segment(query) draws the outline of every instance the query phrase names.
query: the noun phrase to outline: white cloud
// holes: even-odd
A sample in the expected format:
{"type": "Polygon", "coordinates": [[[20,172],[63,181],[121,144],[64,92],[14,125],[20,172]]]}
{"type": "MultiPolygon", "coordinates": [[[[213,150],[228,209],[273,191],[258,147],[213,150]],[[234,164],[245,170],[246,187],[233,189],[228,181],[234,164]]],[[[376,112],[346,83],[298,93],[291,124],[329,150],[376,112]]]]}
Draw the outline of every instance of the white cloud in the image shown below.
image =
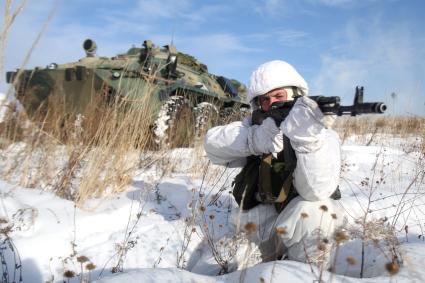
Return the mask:
{"type": "Polygon", "coordinates": [[[275,37],[278,43],[279,42],[281,45],[286,46],[296,46],[302,44],[302,41],[307,38],[308,34],[306,32],[299,30],[281,30],[274,32],[275,37]]]}
{"type": "Polygon", "coordinates": [[[343,8],[348,8],[364,6],[374,2],[396,2],[401,0],[360,0],[362,1],[356,0],[304,0],[305,2],[309,2],[309,3],[321,5],[330,7],[343,8]]]}
{"type": "Polygon", "coordinates": [[[214,5],[204,5],[198,8],[191,11],[185,15],[186,20],[188,20],[194,23],[207,23],[210,19],[214,19],[214,21],[226,21],[227,14],[229,11],[229,6],[226,4],[216,4],[214,5]]]}
{"type": "Polygon", "coordinates": [[[283,0],[266,0],[262,2],[264,2],[264,6],[262,7],[266,12],[268,14],[272,14],[276,13],[285,7],[285,1],[283,0]]]}
{"type": "MultiPolygon", "coordinates": [[[[163,27],[171,27],[171,21],[168,25],[166,18],[145,18],[142,13],[134,11],[128,14],[125,10],[108,11],[103,9],[96,10],[93,20],[82,21],[79,17],[73,18],[71,12],[67,12],[68,7],[74,12],[79,8],[75,6],[69,7],[65,5],[60,7],[59,11],[39,43],[33,51],[28,67],[41,66],[43,67],[52,62],[61,63],[76,61],[85,55],[81,45],[85,38],[91,38],[95,40],[98,46],[98,54],[102,56],[112,56],[126,51],[134,43],[139,47],[144,39],[151,39],[158,45],[163,45],[171,42],[171,31],[163,27]]],[[[196,32],[192,34],[188,33],[184,30],[177,30],[174,36],[174,42],[178,49],[193,55],[197,57],[209,66],[210,70],[223,75],[233,73],[235,68],[246,68],[251,62],[246,61],[247,54],[260,51],[260,49],[249,45],[246,39],[238,35],[216,32],[204,33],[200,35],[196,32]]],[[[4,70],[12,70],[19,66],[25,53],[29,48],[36,34],[40,29],[51,7],[47,4],[39,5],[32,4],[24,12],[13,27],[7,52],[7,63],[4,70]]],[[[191,14],[196,14],[198,18],[193,19],[193,23],[200,22],[209,17],[224,14],[224,6],[218,5],[205,5],[196,10],[191,10],[191,14]]],[[[151,4],[150,8],[151,14],[159,8],[156,1],[147,1],[142,8],[148,9],[147,4],[151,4]]],[[[161,17],[171,17],[171,10],[167,10],[161,17]]],[[[182,18],[188,16],[183,8],[179,12],[182,18]]]]}
{"type": "Polygon", "coordinates": [[[351,21],[341,35],[343,41],[338,47],[322,55],[322,65],[319,73],[313,81],[313,89],[317,92],[328,95],[340,95],[345,97],[344,103],[351,102],[355,85],[365,85],[365,100],[381,100],[391,105],[395,103],[390,97],[392,92],[398,93],[397,107],[391,107],[390,112],[397,114],[414,113],[424,115],[425,92],[423,79],[425,75],[425,67],[422,63],[425,59],[425,53],[422,48],[425,43],[425,38],[418,38],[411,33],[408,26],[399,25],[395,26],[382,26],[379,19],[369,22],[351,21]]]}
{"type": "Polygon", "coordinates": [[[192,45],[194,44],[201,47],[205,50],[210,50],[214,52],[222,54],[232,52],[257,52],[262,50],[259,48],[251,47],[244,44],[239,37],[229,33],[217,33],[215,34],[210,34],[202,36],[190,37],[185,37],[184,42],[187,42],[187,44],[192,45]]]}
{"type": "Polygon", "coordinates": [[[240,35],[240,39],[254,46],[263,46],[262,49],[270,48],[270,44],[291,47],[305,45],[307,38],[310,42],[309,35],[307,32],[301,30],[281,29],[276,30],[270,30],[266,33],[253,33],[242,35],[240,35]]]}
{"type": "Polygon", "coordinates": [[[278,17],[276,16],[283,17],[287,16],[293,12],[290,5],[294,3],[293,2],[286,0],[263,0],[259,1],[253,0],[244,1],[242,0],[242,2],[246,2],[246,5],[248,5],[252,7],[255,12],[264,17],[278,17]]]}
{"type": "MultiPolygon", "coordinates": [[[[238,79],[242,81],[246,81],[249,72],[258,64],[252,54],[256,54],[261,53],[262,49],[248,45],[245,38],[228,33],[215,33],[198,36],[196,35],[177,35],[174,39],[174,43],[179,51],[193,55],[201,62],[207,65],[210,72],[238,79]],[[239,77],[234,74],[239,74],[239,77]]],[[[152,41],[158,45],[169,43],[170,37],[165,34],[152,36],[152,41]]]]}
{"type": "Polygon", "coordinates": [[[136,13],[142,18],[144,17],[147,18],[162,18],[171,19],[184,13],[190,9],[191,5],[191,0],[182,0],[178,1],[170,0],[139,0],[136,9],[132,11],[136,13]]]}
{"type": "Polygon", "coordinates": [[[357,2],[359,1],[355,0],[309,0],[309,2],[315,3],[328,6],[344,6],[348,4],[350,4],[351,5],[356,3],[357,2]]]}

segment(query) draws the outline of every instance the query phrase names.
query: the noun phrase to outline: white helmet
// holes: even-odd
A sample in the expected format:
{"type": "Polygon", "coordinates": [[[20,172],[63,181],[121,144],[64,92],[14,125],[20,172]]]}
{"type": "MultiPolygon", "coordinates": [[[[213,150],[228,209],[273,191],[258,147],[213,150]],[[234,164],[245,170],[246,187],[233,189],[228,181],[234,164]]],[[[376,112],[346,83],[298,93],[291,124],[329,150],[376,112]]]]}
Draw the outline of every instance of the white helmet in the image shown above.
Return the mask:
{"type": "Polygon", "coordinates": [[[250,78],[248,89],[247,98],[250,103],[256,97],[265,94],[270,91],[277,88],[288,87],[296,87],[300,95],[308,95],[308,86],[306,82],[296,70],[293,66],[288,63],[284,61],[279,60],[275,60],[263,64],[258,67],[252,74],[250,78]]]}

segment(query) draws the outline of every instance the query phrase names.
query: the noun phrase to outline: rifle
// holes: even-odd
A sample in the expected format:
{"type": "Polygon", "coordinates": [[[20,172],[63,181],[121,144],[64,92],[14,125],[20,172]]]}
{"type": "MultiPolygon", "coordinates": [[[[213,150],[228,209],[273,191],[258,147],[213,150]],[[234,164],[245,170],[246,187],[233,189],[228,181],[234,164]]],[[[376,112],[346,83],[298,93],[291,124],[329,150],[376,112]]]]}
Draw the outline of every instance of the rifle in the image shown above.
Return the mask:
{"type": "MultiPolygon", "coordinates": [[[[336,116],[349,115],[354,116],[364,114],[381,114],[386,111],[387,107],[383,102],[363,102],[364,88],[356,86],[354,102],[352,106],[342,106],[340,103],[340,97],[336,96],[327,97],[323,96],[308,96],[316,102],[324,115],[338,115],[336,116]]],[[[277,127],[279,127],[281,123],[288,115],[298,98],[303,96],[295,96],[293,101],[274,102],[268,111],[264,111],[260,109],[253,111],[252,116],[252,124],[260,125],[266,118],[271,117],[275,122],[277,127]]],[[[284,160],[285,168],[286,172],[293,172],[296,166],[297,158],[289,140],[286,136],[283,136],[284,150],[278,154],[277,160],[284,160]]],[[[339,190],[337,189],[333,194],[332,198],[336,199],[340,198],[339,190]]]]}
{"type": "MultiPolygon", "coordinates": [[[[363,102],[364,92],[364,87],[357,86],[355,92],[354,103],[350,106],[344,106],[340,104],[340,97],[336,96],[332,96],[328,97],[324,96],[310,96],[308,97],[316,102],[324,115],[338,115],[336,116],[349,115],[354,116],[364,114],[381,114],[386,111],[387,107],[383,102],[363,102]]],[[[294,105],[298,98],[303,96],[295,96],[293,101],[277,102],[273,103],[268,111],[264,111],[260,109],[253,111],[252,116],[252,123],[259,125],[267,118],[271,117],[279,128],[281,122],[285,119],[294,105]]]]}

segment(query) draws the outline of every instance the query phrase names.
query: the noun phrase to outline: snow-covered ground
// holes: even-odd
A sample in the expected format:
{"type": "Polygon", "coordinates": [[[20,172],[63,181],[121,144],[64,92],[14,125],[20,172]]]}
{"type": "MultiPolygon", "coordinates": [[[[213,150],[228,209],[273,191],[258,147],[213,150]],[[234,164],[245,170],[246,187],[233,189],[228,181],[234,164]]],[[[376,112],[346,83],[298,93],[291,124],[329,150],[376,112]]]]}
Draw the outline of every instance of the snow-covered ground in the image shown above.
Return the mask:
{"type": "MultiPolygon", "coordinates": [[[[131,184],[125,192],[106,199],[94,199],[87,201],[83,208],[77,208],[72,201],[62,199],[45,188],[22,188],[0,179],[0,213],[2,282],[18,282],[21,275],[23,282],[78,282],[86,280],[93,282],[312,282],[318,279],[315,271],[307,264],[286,260],[258,264],[245,269],[218,276],[219,266],[212,260],[209,270],[204,275],[191,272],[209,248],[207,238],[217,241],[217,249],[225,260],[232,243],[218,240],[226,237],[230,239],[233,232],[229,214],[237,207],[230,193],[232,179],[238,170],[210,165],[194,169],[193,164],[207,164],[207,160],[200,160],[194,149],[175,149],[168,154],[176,164],[171,172],[165,178],[155,164],[147,168],[142,168],[133,176],[131,184]],[[74,278],[64,278],[65,273],[74,278]]],[[[343,148],[343,171],[340,188],[343,196],[340,202],[346,213],[351,236],[361,231],[360,224],[355,222],[368,212],[367,220],[373,225],[369,232],[374,240],[366,245],[364,278],[359,280],[361,256],[361,240],[353,238],[339,248],[335,264],[336,274],[325,272],[322,279],[326,282],[390,282],[393,278],[398,282],[425,282],[425,201],[424,156],[419,152],[420,138],[412,137],[407,139],[381,135],[374,138],[370,146],[363,146],[371,137],[353,137],[345,141],[343,148]],[[395,227],[398,242],[396,254],[400,255],[403,262],[399,272],[391,276],[384,266],[393,259],[388,249],[392,246],[387,238],[379,238],[380,232],[391,226],[395,227]]],[[[4,166],[8,148],[0,151],[0,166],[4,166]]]]}

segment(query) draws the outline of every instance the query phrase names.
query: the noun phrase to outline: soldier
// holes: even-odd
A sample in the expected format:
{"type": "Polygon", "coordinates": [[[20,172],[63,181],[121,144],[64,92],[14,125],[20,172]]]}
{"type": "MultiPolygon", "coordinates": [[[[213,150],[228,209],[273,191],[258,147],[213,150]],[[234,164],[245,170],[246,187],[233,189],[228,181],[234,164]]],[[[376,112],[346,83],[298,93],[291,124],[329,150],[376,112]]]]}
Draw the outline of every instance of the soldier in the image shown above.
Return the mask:
{"type": "Polygon", "coordinates": [[[306,82],[291,65],[283,61],[275,60],[261,65],[251,75],[248,90],[248,98],[254,110],[259,109],[266,112],[274,102],[293,100],[294,95],[301,95],[283,122],[278,126],[272,118],[267,118],[259,125],[252,124],[252,117],[246,117],[244,120],[212,128],[207,132],[204,146],[211,163],[243,168],[234,181],[234,194],[239,206],[239,211],[233,215],[235,225],[255,227],[255,232],[249,234],[249,239],[258,245],[261,251],[263,261],[286,258],[299,261],[320,264],[329,267],[331,239],[336,226],[340,224],[342,217],[338,204],[335,200],[340,176],[340,144],[338,134],[331,129],[334,120],[333,116],[323,115],[316,102],[308,98],[308,87],[306,82]],[[293,167],[284,166],[285,161],[284,148],[288,149],[292,147],[295,153],[295,162],[293,167]]]}

